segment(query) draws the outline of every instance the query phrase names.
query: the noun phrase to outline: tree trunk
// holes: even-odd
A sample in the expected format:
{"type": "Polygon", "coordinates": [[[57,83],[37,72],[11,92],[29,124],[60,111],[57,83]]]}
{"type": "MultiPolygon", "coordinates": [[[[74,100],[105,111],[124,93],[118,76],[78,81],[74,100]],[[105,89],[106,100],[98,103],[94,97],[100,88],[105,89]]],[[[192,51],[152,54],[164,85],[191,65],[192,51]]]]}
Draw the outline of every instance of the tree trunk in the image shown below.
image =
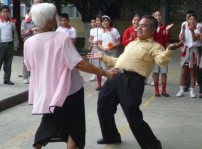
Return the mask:
{"type": "Polygon", "coordinates": [[[90,28],[91,30],[90,23],[88,22],[84,22],[84,31],[85,43],[83,49],[83,50],[88,51],[89,44],[88,40],[90,35],[90,28]]]}
{"type": "MultiPolygon", "coordinates": [[[[20,32],[21,24],[20,9],[20,1],[16,0],[14,0],[13,3],[13,18],[17,20],[16,23],[16,28],[18,35],[18,39],[20,39],[20,32]]],[[[19,47],[21,50],[22,44],[22,40],[18,40],[20,41],[19,43],[19,47]]]]}

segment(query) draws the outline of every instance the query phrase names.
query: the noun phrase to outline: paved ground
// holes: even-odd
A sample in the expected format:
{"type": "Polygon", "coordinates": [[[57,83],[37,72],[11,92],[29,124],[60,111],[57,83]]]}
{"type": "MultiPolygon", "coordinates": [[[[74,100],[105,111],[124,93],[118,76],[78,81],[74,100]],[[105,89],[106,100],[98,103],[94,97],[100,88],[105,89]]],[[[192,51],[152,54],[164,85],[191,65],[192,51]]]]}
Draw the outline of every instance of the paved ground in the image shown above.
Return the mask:
{"type": "MultiPolygon", "coordinates": [[[[168,91],[172,97],[167,98],[163,97],[155,98],[153,91],[153,87],[149,85],[145,85],[145,92],[143,98],[143,104],[140,106],[143,111],[145,121],[147,121],[156,135],[162,142],[163,149],[202,149],[202,100],[198,98],[190,98],[187,92],[184,97],[179,98],[175,97],[179,87],[179,52],[175,52],[173,59],[169,65],[168,83],[168,91]]],[[[31,116],[31,106],[27,106],[27,102],[24,102],[18,105],[0,112],[0,149],[30,149],[33,142],[34,134],[40,121],[41,116],[31,116]]],[[[94,90],[96,86],[96,82],[90,82],[89,79],[92,75],[84,73],[81,73],[85,81],[85,95],[86,117],[86,149],[140,149],[129,128],[126,119],[119,105],[116,115],[116,122],[122,137],[123,143],[116,145],[97,145],[96,140],[102,136],[100,130],[96,112],[97,92],[94,90]]],[[[16,85],[14,86],[8,86],[0,84],[0,100],[2,101],[6,98],[10,98],[14,95],[27,91],[29,85],[24,85],[21,78],[16,77],[21,73],[22,67],[22,57],[15,57],[14,60],[12,79],[16,85]]],[[[51,143],[46,146],[46,149],[64,149],[66,145],[65,143],[51,143]]],[[[147,81],[151,84],[151,76],[147,81]]],[[[196,91],[198,91],[198,87],[196,87],[196,91]]],[[[2,104],[0,101],[0,108],[2,104]]],[[[23,97],[27,97],[24,94],[23,97]]]]}

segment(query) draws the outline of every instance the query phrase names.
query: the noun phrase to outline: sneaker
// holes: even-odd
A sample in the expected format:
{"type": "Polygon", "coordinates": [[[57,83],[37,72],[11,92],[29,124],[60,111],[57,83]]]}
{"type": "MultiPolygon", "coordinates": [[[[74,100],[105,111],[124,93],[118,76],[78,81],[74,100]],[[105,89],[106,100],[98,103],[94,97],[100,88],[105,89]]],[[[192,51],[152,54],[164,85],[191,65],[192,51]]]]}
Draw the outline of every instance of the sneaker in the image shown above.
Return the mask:
{"type": "Polygon", "coordinates": [[[196,98],[196,96],[193,90],[190,90],[190,97],[192,98],[196,98]]]}
{"type": "Polygon", "coordinates": [[[180,90],[176,95],[178,97],[182,97],[184,95],[184,91],[180,90]]]}
{"type": "Polygon", "coordinates": [[[154,86],[154,81],[149,85],[154,86]]]}
{"type": "Polygon", "coordinates": [[[28,79],[24,79],[23,82],[25,84],[29,84],[29,80],[28,79]]]}
{"type": "Polygon", "coordinates": [[[94,73],[90,79],[90,81],[96,81],[97,79],[96,75],[94,73]]]}

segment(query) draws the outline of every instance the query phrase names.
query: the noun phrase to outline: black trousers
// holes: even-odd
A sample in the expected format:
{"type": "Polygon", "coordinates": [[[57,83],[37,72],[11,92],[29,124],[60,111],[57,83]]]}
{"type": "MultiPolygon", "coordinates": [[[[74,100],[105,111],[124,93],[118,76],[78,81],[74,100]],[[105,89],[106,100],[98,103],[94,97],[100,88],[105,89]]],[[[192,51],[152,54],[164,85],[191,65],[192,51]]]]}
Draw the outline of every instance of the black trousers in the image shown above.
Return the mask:
{"type": "MultiPolygon", "coordinates": [[[[199,93],[202,93],[202,68],[197,67],[197,74],[196,72],[197,76],[197,82],[199,85],[199,93]]],[[[198,47],[199,56],[199,60],[201,58],[202,48],[201,46],[199,49],[198,47]]]]}
{"type": "Polygon", "coordinates": [[[149,126],[143,119],[143,115],[139,107],[142,101],[142,97],[144,90],[144,82],[145,78],[136,73],[132,72],[126,72],[121,74],[117,77],[111,80],[107,80],[103,86],[99,94],[98,101],[98,108],[97,110],[101,129],[103,137],[103,139],[109,140],[115,138],[119,137],[120,135],[117,129],[114,116],[116,112],[117,109],[117,105],[120,103],[129,124],[131,130],[137,141],[142,148],[148,148],[151,146],[156,144],[158,140],[157,139],[153,133],[149,126]]]}
{"type": "Polygon", "coordinates": [[[43,116],[40,125],[37,130],[35,136],[34,145],[39,144],[44,146],[49,142],[66,142],[69,135],[70,135],[76,144],[78,148],[79,149],[84,149],[85,143],[85,135],[86,131],[85,118],[84,95],[84,90],[82,87],[80,90],[73,94],[67,97],[62,107],[55,107],[54,113],[47,114],[43,114],[43,116]]]}
{"type": "Polygon", "coordinates": [[[13,43],[9,44],[5,44],[7,45],[1,44],[0,47],[0,70],[2,66],[3,63],[4,76],[4,80],[10,80],[11,74],[11,69],[13,57],[14,51],[14,47],[13,43]]]}

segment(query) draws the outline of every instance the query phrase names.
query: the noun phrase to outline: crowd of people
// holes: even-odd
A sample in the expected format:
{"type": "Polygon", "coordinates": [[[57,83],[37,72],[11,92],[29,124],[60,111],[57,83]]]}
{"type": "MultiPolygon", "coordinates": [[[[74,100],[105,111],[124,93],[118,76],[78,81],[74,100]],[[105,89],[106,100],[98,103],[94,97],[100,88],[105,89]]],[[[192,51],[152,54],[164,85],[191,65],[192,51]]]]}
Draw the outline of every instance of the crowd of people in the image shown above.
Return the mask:
{"type": "MultiPolygon", "coordinates": [[[[188,11],[186,16],[187,20],[182,23],[181,30],[179,34],[180,43],[170,44],[170,30],[174,24],[163,25],[163,14],[159,10],[150,15],[143,15],[135,14],[132,20],[132,25],[125,30],[122,37],[117,29],[113,27],[111,18],[107,15],[97,16],[91,19],[91,27],[89,39],[89,49],[92,52],[88,54],[89,62],[86,61],[80,56],[75,47],[77,35],[76,29],[69,24],[70,19],[67,13],[60,14],[60,25],[57,27],[57,12],[54,4],[46,3],[42,3],[38,0],[35,0],[33,6],[27,11],[27,15],[21,24],[21,36],[24,42],[23,83],[29,84],[29,104],[33,106],[32,114],[43,114],[41,122],[36,132],[33,148],[40,149],[49,142],[60,141],[67,142],[67,149],[85,148],[85,113],[83,81],[79,71],[82,71],[93,74],[90,80],[97,80],[98,102],[97,110],[102,136],[97,142],[99,144],[121,143],[121,137],[117,129],[114,116],[116,112],[119,103],[123,110],[132,132],[138,143],[142,149],[162,149],[160,140],[156,138],[150,127],[143,119],[143,115],[139,107],[141,105],[145,82],[151,73],[154,83],[154,93],[156,97],[164,96],[167,97],[171,96],[166,91],[167,82],[168,64],[175,49],[181,48],[181,62],[180,89],[176,96],[179,97],[183,96],[186,88],[187,80],[189,85],[190,97],[195,98],[196,96],[194,89],[197,81],[199,85],[199,97],[202,98],[202,59],[201,55],[202,29],[201,25],[197,21],[197,15],[192,11],[188,11]],[[159,91],[159,77],[161,74],[161,80],[162,92],[159,91]],[[123,52],[120,51],[120,45],[124,46],[123,52]]],[[[15,21],[8,16],[10,11],[8,6],[1,7],[0,32],[1,41],[0,48],[0,65],[3,65],[4,75],[4,84],[15,85],[10,80],[13,55],[14,45],[15,25],[15,21]]]]}

